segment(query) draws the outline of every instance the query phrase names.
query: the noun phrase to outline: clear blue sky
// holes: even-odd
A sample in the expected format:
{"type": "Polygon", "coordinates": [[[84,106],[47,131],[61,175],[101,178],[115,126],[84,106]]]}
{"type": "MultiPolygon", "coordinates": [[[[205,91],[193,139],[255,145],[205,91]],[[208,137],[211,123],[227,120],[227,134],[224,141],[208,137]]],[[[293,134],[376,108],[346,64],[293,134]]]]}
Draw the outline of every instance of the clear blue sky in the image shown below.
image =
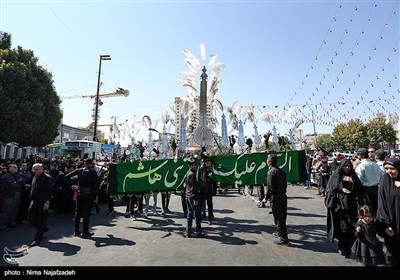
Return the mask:
{"type": "MultiPolygon", "coordinates": [[[[45,67],[52,73],[56,90],[61,97],[77,95],[90,95],[96,93],[99,54],[109,54],[113,60],[102,62],[101,88],[100,93],[112,92],[118,87],[130,89],[130,97],[105,98],[101,107],[99,124],[110,123],[111,116],[118,116],[117,123],[127,119],[138,120],[134,115],[147,115],[156,120],[161,108],[167,109],[175,97],[187,95],[187,89],[176,82],[182,77],[178,73],[185,70],[183,49],[189,49],[200,59],[199,43],[204,42],[208,56],[212,53],[218,54],[218,60],[226,65],[220,76],[222,80],[217,96],[224,106],[229,106],[236,101],[246,107],[251,101],[255,107],[256,116],[269,105],[278,111],[284,106],[296,106],[300,109],[296,117],[308,120],[300,127],[306,133],[313,133],[311,108],[317,123],[316,127],[317,133],[329,133],[338,122],[360,117],[366,122],[373,114],[380,112],[386,114],[399,113],[399,1],[191,1],[38,1],[0,0],[0,31],[11,33],[13,45],[33,50],[41,65],[45,67]]],[[[73,126],[87,126],[91,121],[93,102],[90,98],[63,100],[64,123],[73,126]]],[[[286,134],[293,124],[270,123],[258,121],[259,133],[267,132],[275,124],[280,134],[286,134]]],[[[252,124],[248,123],[245,128],[247,136],[252,133],[252,124]]]]}

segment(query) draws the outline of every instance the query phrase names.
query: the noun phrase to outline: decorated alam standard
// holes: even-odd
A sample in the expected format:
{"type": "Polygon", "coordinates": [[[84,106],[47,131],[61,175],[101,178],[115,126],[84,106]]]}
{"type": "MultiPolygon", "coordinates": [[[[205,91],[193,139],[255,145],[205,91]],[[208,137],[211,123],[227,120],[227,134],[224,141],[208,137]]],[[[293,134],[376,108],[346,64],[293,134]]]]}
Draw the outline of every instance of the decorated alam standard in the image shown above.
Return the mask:
{"type": "MultiPolygon", "coordinates": [[[[126,193],[131,194],[136,192],[151,191],[182,191],[184,187],[184,183],[185,175],[188,170],[188,166],[187,162],[190,158],[175,158],[173,159],[168,159],[111,164],[109,168],[109,181],[110,193],[115,195],[126,193]]],[[[214,179],[223,186],[232,185],[236,186],[247,185],[256,185],[265,184],[268,167],[266,162],[268,153],[243,153],[239,155],[219,155],[211,157],[213,164],[214,179]]],[[[202,151],[213,145],[213,138],[211,129],[207,125],[206,115],[207,113],[207,76],[205,67],[203,67],[201,76],[199,106],[199,124],[194,133],[193,138],[202,151]]],[[[305,181],[306,177],[305,164],[305,151],[287,151],[277,153],[278,159],[278,166],[286,172],[288,182],[296,182],[305,181]]],[[[240,122],[238,127],[239,135],[239,140],[244,139],[242,122],[240,122]]],[[[186,139],[181,139],[180,143],[186,143],[186,139]]],[[[239,143],[241,147],[245,143],[239,143]]],[[[196,172],[200,172],[198,167],[196,172]]],[[[200,166],[199,161],[197,166],[200,166]]]]}

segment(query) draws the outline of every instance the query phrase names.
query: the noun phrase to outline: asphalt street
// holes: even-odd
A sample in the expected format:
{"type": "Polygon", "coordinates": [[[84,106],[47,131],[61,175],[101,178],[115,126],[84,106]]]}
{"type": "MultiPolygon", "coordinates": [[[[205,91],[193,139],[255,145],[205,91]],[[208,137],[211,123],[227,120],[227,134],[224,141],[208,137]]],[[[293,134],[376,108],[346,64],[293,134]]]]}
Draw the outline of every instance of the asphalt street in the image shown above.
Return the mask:
{"type": "MultiPolygon", "coordinates": [[[[332,243],[327,240],[325,228],[326,218],[326,209],[323,202],[323,197],[316,195],[317,189],[306,190],[301,186],[288,185],[288,212],[287,223],[290,242],[290,246],[279,246],[273,242],[277,239],[271,234],[276,230],[269,208],[257,208],[257,191],[253,189],[253,195],[240,193],[235,189],[230,189],[227,194],[214,196],[215,222],[211,226],[205,221],[201,224],[206,235],[202,238],[184,238],[186,221],[182,216],[182,211],[179,195],[171,195],[170,209],[174,212],[165,216],[157,215],[150,215],[146,218],[130,219],[125,213],[125,206],[116,206],[114,215],[106,215],[107,205],[102,205],[100,214],[91,216],[90,225],[94,235],[88,239],[73,236],[73,224],[71,215],[61,216],[50,212],[48,221],[49,231],[45,234],[44,239],[38,246],[26,249],[26,254],[13,258],[16,264],[10,264],[10,258],[7,263],[3,257],[0,264],[3,270],[13,267],[62,267],[67,268],[85,266],[103,267],[114,266],[128,267],[145,266],[163,266],[167,267],[182,266],[217,267],[234,266],[282,266],[325,267],[362,266],[355,260],[346,258],[338,254],[336,242],[332,243]]],[[[29,225],[23,224],[16,227],[0,231],[0,245],[2,252],[5,247],[15,250],[21,250],[21,246],[29,244],[33,241],[35,230],[29,225]]],[[[161,204],[161,195],[158,199],[159,213],[161,204]]]]}

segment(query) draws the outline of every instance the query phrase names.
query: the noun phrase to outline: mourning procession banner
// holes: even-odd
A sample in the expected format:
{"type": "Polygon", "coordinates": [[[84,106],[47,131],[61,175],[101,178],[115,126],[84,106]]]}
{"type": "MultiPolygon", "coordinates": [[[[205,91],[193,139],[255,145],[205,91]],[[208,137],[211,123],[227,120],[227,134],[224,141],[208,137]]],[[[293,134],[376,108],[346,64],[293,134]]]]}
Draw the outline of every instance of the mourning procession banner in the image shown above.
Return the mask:
{"type": "MultiPolygon", "coordinates": [[[[184,176],[188,170],[188,158],[178,158],[174,159],[153,160],[145,161],[138,161],[126,163],[110,164],[110,172],[108,177],[110,185],[110,193],[113,195],[126,193],[131,194],[137,192],[162,191],[168,191],[183,190],[184,176]]],[[[266,176],[268,169],[266,162],[268,153],[248,153],[239,155],[218,155],[212,157],[213,169],[215,180],[226,186],[256,185],[262,184],[266,184],[266,176]]],[[[306,177],[305,164],[305,151],[286,151],[277,153],[278,159],[278,166],[284,170],[287,175],[287,179],[289,183],[304,182],[306,177]]],[[[199,168],[201,163],[201,159],[197,158],[199,168]]]]}

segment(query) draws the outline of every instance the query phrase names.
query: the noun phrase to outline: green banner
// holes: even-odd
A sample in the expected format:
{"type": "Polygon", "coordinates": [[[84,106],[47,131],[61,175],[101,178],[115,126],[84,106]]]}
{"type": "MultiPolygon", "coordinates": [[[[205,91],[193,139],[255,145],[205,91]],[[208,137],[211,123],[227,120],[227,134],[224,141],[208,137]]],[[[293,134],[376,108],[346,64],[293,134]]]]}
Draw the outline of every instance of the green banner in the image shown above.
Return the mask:
{"type": "MultiPolygon", "coordinates": [[[[110,172],[109,177],[111,194],[115,194],[156,191],[173,191],[183,188],[184,177],[188,169],[188,158],[171,159],[146,161],[140,161],[129,163],[120,163],[110,165],[110,172]]],[[[212,157],[215,179],[223,185],[250,185],[265,184],[268,167],[266,163],[267,153],[249,153],[251,154],[231,155],[220,155],[212,157]]],[[[290,151],[286,152],[277,153],[278,159],[278,166],[286,172],[288,182],[303,182],[305,179],[305,155],[304,151],[290,151]]],[[[198,159],[198,166],[200,166],[200,159],[198,159]]]]}

